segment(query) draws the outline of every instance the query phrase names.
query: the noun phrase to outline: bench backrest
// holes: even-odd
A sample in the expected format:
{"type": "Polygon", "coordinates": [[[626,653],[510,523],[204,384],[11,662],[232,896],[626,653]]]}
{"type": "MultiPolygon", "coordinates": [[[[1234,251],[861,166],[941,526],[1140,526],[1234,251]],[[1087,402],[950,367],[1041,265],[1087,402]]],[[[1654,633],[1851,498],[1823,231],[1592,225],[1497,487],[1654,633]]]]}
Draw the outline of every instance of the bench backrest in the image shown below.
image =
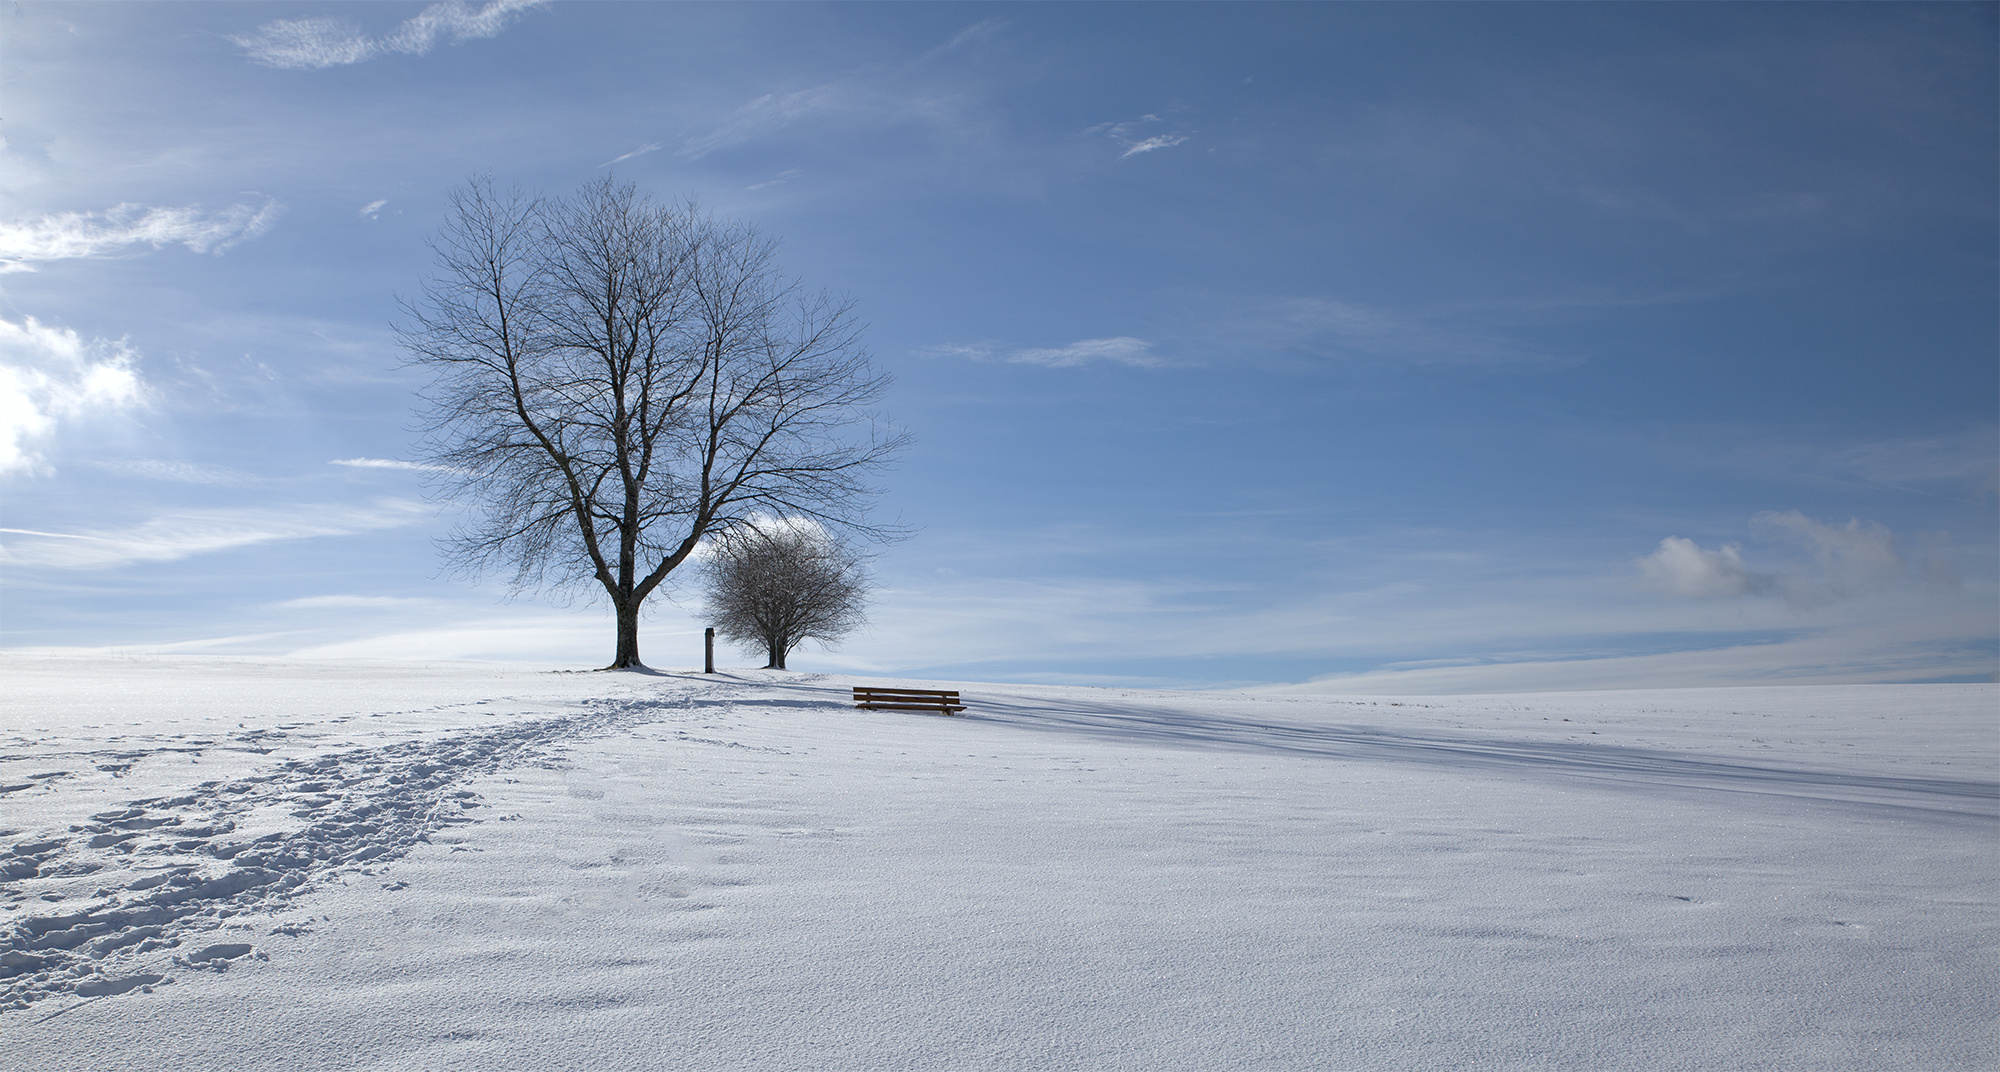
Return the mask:
{"type": "Polygon", "coordinates": [[[855,700],[877,699],[884,700],[909,700],[958,702],[959,694],[957,690],[933,690],[860,686],[856,686],[852,688],[855,700]]]}

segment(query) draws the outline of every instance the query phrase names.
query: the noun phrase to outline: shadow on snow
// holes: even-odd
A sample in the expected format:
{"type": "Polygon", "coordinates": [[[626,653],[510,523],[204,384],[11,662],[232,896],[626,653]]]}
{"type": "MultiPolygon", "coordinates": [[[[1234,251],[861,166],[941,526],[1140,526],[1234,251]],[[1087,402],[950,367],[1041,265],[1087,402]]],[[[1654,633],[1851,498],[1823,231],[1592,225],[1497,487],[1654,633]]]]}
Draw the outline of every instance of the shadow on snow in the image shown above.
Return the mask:
{"type": "MultiPolygon", "coordinates": [[[[1684,752],[1587,742],[1505,740],[1472,736],[1420,735],[1374,726],[1351,724],[1310,725],[1201,713],[1181,708],[1123,703],[1111,699],[1009,698],[982,697],[971,693],[970,723],[999,721],[1042,732],[1082,735],[1109,741],[1126,741],[1342,761],[1401,762],[1498,774],[1553,775],[1627,786],[1786,796],[1833,803],[1919,812],[1934,818],[2000,818],[2000,783],[1979,780],[1880,775],[1731,760],[1684,752]]],[[[765,688],[790,688],[848,706],[842,692],[808,684],[789,686],[760,682],[765,688]]]]}

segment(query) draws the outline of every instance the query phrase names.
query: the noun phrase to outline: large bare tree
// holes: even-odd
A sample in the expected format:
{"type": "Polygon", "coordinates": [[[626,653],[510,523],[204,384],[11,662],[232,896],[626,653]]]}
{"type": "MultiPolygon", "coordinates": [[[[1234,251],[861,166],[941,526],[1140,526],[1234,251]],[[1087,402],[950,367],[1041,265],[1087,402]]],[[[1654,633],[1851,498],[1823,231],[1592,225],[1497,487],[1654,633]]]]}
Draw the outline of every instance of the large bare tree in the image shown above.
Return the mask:
{"type": "Polygon", "coordinates": [[[723,531],[710,541],[706,562],[707,613],[723,636],[767,654],[767,669],[785,669],[789,652],[809,638],[830,644],[863,624],[869,583],[860,555],[818,525],[795,519],[760,519],[723,531]]]}
{"type": "Polygon", "coordinates": [[[441,492],[474,505],[473,518],[443,544],[450,562],[466,572],[506,571],[514,589],[601,590],[617,617],[614,669],[642,666],[637,631],[642,604],[708,535],[765,515],[809,518],[835,529],[884,535],[864,521],[872,476],[906,441],[869,412],[888,382],[871,368],[850,301],[810,290],[780,273],[775,241],[748,225],[714,220],[691,202],[663,205],[607,177],[563,198],[504,193],[478,178],[451,194],[447,222],[432,243],[437,265],[399,330],[411,364],[430,371],[423,447],[441,492]]]}

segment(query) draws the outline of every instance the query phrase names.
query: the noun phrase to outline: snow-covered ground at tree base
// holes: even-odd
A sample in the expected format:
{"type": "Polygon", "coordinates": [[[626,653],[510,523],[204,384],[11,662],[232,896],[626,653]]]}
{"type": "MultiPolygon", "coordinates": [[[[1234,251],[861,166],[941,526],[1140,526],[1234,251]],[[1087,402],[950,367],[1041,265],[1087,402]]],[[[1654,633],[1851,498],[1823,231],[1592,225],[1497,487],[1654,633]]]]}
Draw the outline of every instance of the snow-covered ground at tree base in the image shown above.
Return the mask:
{"type": "Polygon", "coordinates": [[[782,672],[561,673],[492,664],[0,657],[1,1066],[39,1069],[1993,1069],[2000,1050],[2000,688],[1990,685],[1787,687],[1391,699],[907,682],[782,672]],[[960,687],[970,709],[958,717],[852,709],[855,682],[960,687]]]}

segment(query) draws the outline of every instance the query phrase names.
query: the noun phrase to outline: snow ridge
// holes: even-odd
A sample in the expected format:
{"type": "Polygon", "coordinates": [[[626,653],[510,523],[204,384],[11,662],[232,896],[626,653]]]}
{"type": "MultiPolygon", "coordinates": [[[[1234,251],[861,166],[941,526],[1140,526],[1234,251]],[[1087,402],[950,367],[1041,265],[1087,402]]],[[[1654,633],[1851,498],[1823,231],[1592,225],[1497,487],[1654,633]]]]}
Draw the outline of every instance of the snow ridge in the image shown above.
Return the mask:
{"type": "Polygon", "coordinates": [[[197,942],[216,931],[248,932],[313,885],[368,874],[405,855],[439,829],[473,820],[480,796],[461,784],[472,777],[532,762],[553,765],[563,743],[599,734],[666,706],[685,707],[688,701],[592,701],[580,715],[524,721],[489,731],[294,759],[242,779],[201,783],[182,796],[134,800],[62,832],[29,833],[0,853],[0,894],[10,910],[23,912],[0,932],[0,1013],[22,1010],[53,996],[106,997],[172,982],[174,970],[224,970],[241,956],[264,956],[246,941],[197,942]]]}

